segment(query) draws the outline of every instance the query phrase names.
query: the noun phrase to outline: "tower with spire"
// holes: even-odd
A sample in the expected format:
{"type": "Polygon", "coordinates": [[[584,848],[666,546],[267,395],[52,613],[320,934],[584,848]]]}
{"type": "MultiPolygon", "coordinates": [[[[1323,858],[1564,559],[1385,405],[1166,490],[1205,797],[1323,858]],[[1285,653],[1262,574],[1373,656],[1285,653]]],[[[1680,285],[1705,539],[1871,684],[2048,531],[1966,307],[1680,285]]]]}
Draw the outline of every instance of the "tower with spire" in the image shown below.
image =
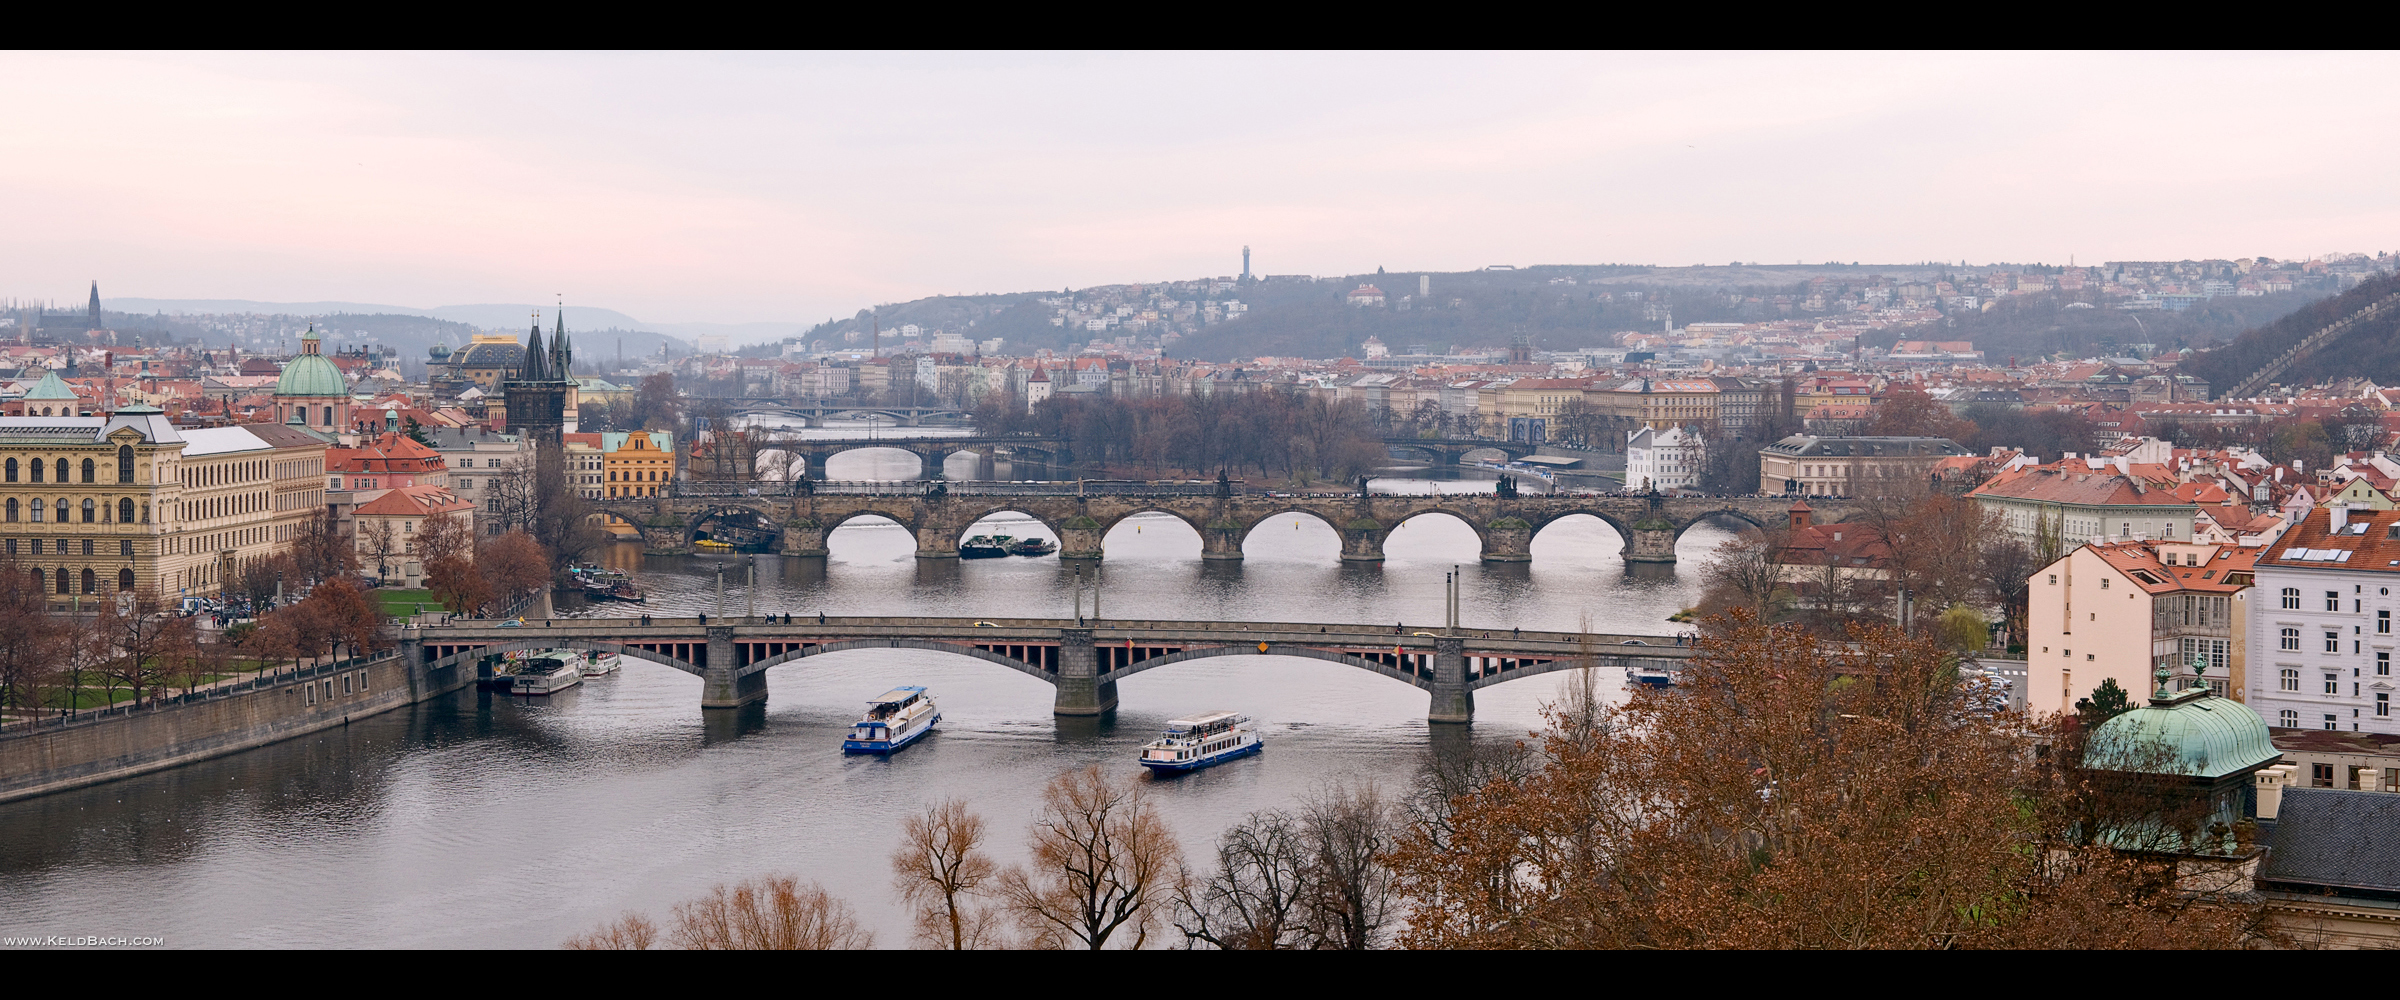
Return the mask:
{"type": "Polygon", "coordinates": [[[102,321],[101,302],[97,289],[97,282],[95,278],[91,284],[91,288],[88,306],[88,331],[99,331],[103,329],[102,321]]]}

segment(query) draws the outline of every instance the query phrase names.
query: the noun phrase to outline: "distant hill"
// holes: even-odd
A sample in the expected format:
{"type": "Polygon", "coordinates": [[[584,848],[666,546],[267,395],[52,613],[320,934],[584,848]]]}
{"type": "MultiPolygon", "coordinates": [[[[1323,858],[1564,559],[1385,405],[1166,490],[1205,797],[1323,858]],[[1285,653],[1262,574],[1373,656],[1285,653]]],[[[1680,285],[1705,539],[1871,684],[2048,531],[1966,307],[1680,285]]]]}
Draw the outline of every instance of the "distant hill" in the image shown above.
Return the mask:
{"type": "MultiPolygon", "coordinates": [[[[2275,320],[2245,331],[2226,344],[2186,359],[2178,369],[2206,381],[2219,394],[2253,373],[2311,333],[2400,288],[2400,275],[2387,275],[2366,280],[2343,294],[2307,303],[2275,320]]],[[[2387,314],[2373,319],[2294,364],[2277,380],[2286,385],[2308,385],[2343,376],[2363,377],[2385,385],[2400,384],[2400,315],[2387,314]]]]}
{"type": "MultiPolygon", "coordinates": [[[[438,339],[454,347],[465,345],[474,333],[501,329],[521,336],[530,327],[535,306],[528,304],[485,304],[446,306],[430,309],[334,301],[285,303],[230,299],[103,298],[104,313],[115,330],[155,330],[220,347],[239,340],[247,350],[296,350],[298,332],[312,322],[320,327],[329,346],[368,343],[393,347],[407,372],[414,375],[438,339]]],[[[662,344],[678,355],[693,351],[694,342],[610,309],[569,306],[566,319],[581,360],[597,369],[613,365],[620,346],[627,357],[655,355],[662,344]]],[[[554,308],[542,311],[544,330],[550,329],[554,308]]],[[[798,324],[773,324],[780,332],[796,329],[798,324]]],[[[766,325],[694,324],[705,327],[766,325]]]]}

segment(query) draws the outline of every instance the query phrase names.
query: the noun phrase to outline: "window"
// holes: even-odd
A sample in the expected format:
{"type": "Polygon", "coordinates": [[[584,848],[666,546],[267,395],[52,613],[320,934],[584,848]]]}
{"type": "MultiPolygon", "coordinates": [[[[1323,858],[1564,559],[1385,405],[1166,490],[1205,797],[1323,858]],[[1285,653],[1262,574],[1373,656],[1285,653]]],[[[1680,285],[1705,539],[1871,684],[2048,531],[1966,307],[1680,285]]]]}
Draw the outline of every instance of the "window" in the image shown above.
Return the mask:
{"type": "Polygon", "coordinates": [[[2297,651],[2299,647],[2299,629],[2290,627],[2280,629],[2280,649],[2290,651],[2297,651]]]}
{"type": "Polygon", "coordinates": [[[2283,588],[2282,593],[2282,608],[2290,610],[2297,610],[2300,606],[2300,591],[2296,588],[2283,588]]]}
{"type": "Polygon", "coordinates": [[[2324,673],[2324,694],[2338,695],[2338,673],[2324,673]]]}
{"type": "Polygon", "coordinates": [[[2325,591],[2325,610],[2329,612],[2339,612],[2339,600],[2338,591],[2325,591]]]}
{"type": "Polygon", "coordinates": [[[117,520],[121,523],[133,523],[135,518],[134,501],[129,497],[120,499],[117,506],[117,520]]]}
{"type": "Polygon", "coordinates": [[[2328,630],[2323,633],[2324,640],[2324,651],[2328,653],[2339,653],[2339,631],[2328,630]]]}
{"type": "Polygon", "coordinates": [[[2379,610],[2377,620],[2378,634],[2391,634],[2392,617],[2390,610],[2379,610]]]}
{"type": "Polygon", "coordinates": [[[94,570],[87,568],[81,572],[81,593],[88,595],[94,595],[98,594],[97,583],[97,576],[94,570]]]}
{"type": "Polygon", "coordinates": [[[119,570],[117,582],[117,589],[121,592],[128,592],[133,590],[135,586],[135,578],[133,570],[129,568],[119,570]]]}
{"type": "Polygon", "coordinates": [[[2311,764],[2312,777],[2311,782],[2312,787],[2329,788],[2334,787],[2334,766],[2326,763],[2311,764]]]}
{"type": "Polygon", "coordinates": [[[90,539],[83,539],[81,542],[81,554],[87,556],[94,555],[94,540],[90,539]]]}
{"type": "MultiPolygon", "coordinates": [[[[82,503],[83,523],[95,523],[96,517],[96,503],[93,499],[87,498],[82,503]]],[[[66,501],[61,500],[62,504],[66,501]]]]}
{"type": "Polygon", "coordinates": [[[121,539],[119,555],[129,557],[134,555],[133,541],[130,539],[121,539]]]}
{"type": "Polygon", "coordinates": [[[2389,693],[2378,692],[2375,697],[2375,716],[2380,717],[2390,717],[2390,697],[2389,693]]]}
{"type": "Polygon", "coordinates": [[[2298,728],[2298,718],[2296,710],[2284,710],[2279,713],[2278,721],[2282,728],[2298,728]]]}
{"type": "Polygon", "coordinates": [[[55,467],[56,483],[65,484],[70,481],[69,460],[65,458],[55,459],[55,467]]]}
{"type": "Polygon", "coordinates": [[[2327,731],[2338,731],[2338,724],[2336,716],[2332,714],[2326,714],[2322,716],[2323,724],[2322,728],[2327,731]]]}
{"type": "Polygon", "coordinates": [[[121,484],[133,484],[135,480],[134,452],[130,445],[121,445],[118,451],[118,477],[117,482],[121,484]]]}
{"type": "Polygon", "coordinates": [[[2295,668],[2283,668],[2280,672],[2280,689],[2284,691],[2297,692],[2299,688],[2299,671],[2295,668]]]}
{"type": "Polygon", "coordinates": [[[2390,676],[2391,654],[2387,651],[2379,651],[2376,655],[2377,660],[2376,675],[2381,676],[2390,676]]]}

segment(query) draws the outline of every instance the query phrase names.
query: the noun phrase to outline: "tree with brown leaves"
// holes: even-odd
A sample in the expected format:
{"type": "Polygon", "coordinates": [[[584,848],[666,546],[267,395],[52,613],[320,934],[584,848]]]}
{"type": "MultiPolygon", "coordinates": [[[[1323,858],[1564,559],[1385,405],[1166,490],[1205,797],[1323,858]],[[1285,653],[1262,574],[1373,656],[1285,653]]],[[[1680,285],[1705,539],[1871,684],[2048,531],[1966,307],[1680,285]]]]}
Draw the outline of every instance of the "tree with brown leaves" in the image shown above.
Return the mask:
{"type": "Polygon", "coordinates": [[[31,714],[43,708],[49,683],[56,670],[61,638],[57,620],[48,612],[47,597],[29,573],[12,559],[0,560],[0,710],[31,714]]]}
{"type": "Polygon", "coordinates": [[[954,950],[1001,946],[996,909],[972,905],[972,899],[997,870],[992,860],[981,848],[985,833],[985,821],[957,799],[945,799],[904,820],[902,845],[891,856],[895,888],[914,909],[914,937],[920,944],[954,950]]]}
{"type": "Polygon", "coordinates": [[[1970,710],[1949,657],[1933,644],[1884,627],[1859,631],[1848,644],[1824,643],[1794,628],[1764,625],[1739,612],[1704,635],[1677,689],[1638,692],[1599,727],[1554,727],[1542,741],[1543,768],[1520,781],[1495,781],[1455,799],[1444,829],[1413,829],[1390,857],[1414,909],[1402,943],[1419,948],[1658,948],[2237,947],[2255,941],[2256,906],[2226,896],[2200,906],[2177,886],[2173,865],[2079,844],[2044,827],[2067,813],[2027,797],[2050,795],[2028,749],[2022,719],[1970,710]]]}
{"type": "MultiPolygon", "coordinates": [[[[860,929],[851,907],[815,883],[801,884],[796,877],[776,874],[731,885],[719,884],[703,897],[677,905],[666,939],[676,947],[689,950],[848,950],[872,948],[873,935],[860,929]]],[[[582,950],[646,950],[659,943],[659,927],[640,913],[628,912],[617,920],[565,942],[566,948],[582,950]]]]}
{"type": "Polygon", "coordinates": [[[551,579],[549,555],[534,538],[522,531],[512,531],[485,542],[474,560],[497,600],[512,606],[548,586],[551,579]]]}
{"type": "Polygon", "coordinates": [[[318,585],[304,603],[313,605],[307,620],[313,622],[327,642],[340,646],[346,645],[353,657],[380,648],[382,618],[361,587],[347,579],[337,578],[318,585]]]}
{"type": "Polygon", "coordinates": [[[1034,947],[1103,949],[1120,929],[1131,929],[1134,949],[1146,944],[1154,912],[1168,902],[1182,857],[1180,847],[1137,784],[1112,780],[1094,766],[1058,775],[1043,789],[1043,808],[1030,830],[1033,857],[1031,867],[1011,867],[998,879],[998,896],[1006,903],[1034,947]]]}
{"type": "Polygon", "coordinates": [[[491,587],[474,563],[474,538],[471,518],[438,511],[420,524],[419,543],[428,588],[440,602],[454,614],[466,614],[482,607],[490,599],[491,587]]]}

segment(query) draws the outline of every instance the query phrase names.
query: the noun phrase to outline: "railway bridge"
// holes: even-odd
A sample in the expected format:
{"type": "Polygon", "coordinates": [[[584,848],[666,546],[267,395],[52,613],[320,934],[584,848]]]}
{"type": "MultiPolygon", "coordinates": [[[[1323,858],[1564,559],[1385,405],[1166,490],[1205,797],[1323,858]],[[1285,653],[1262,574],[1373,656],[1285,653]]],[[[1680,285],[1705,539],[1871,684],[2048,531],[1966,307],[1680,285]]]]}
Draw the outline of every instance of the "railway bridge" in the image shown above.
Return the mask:
{"type": "Polygon", "coordinates": [[[604,651],[677,669],[702,678],[702,708],[733,708],[766,700],[768,669],[810,657],[861,649],[920,649],[967,656],[1026,674],[1054,685],[1056,715],[1095,717],[1118,707],[1117,681],[1134,674],[1195,659],[1227,655],[1301,656],[1350,666],[1427,690],[1430,722],[1471,722],[1474,691],[1497,683],[1568,669],[1674,669],[1692,652],[1671,638],[1525,631],[1260,622],[1209,622],[1048,619],[886,618],[769,616],[709,619],[623,618],[531,620],[516,628],[482,620],[401,629],[401,654],[431,675],[470,670],[487,677],[506,652],[554,649],[604,651]]]}
{"type": "Polygon", "coordinates": [[[882,406],[851,404],[839,404],[777,398],[742,397],[721,399],[731,416],[776,416],[801,419],[807,427],[822,427],[827,420],[880,420],[904,427],[921,427],[928,421],[967,421],[973,418],[969,411],[955,406],[882,406]]]}
{"type": "MultiPolygon", "coordinates": [[[[1682,497],[1618,494],[1523,495],[1475,494],[1285,494],[1229,491],[1211,483],[1086,486],[1079,491],[1074,484],[941,483],[811,484],[798,492],[773,483],[708,489],[679,484],[668,497],[594,501],[594,508],[638,527],[648,554],[688,554],[701,526],[728,515],[753,515],[779,532],[782,555],[824,556],[828,534],[852,518],[875,517],[893,521],[914,533],[919,558],[955,558],[970,527],[982,518],[1007,512],[1032,517],[1056,535],[1060,558],[1098,560],[1110,528],[1136,514],[1162,513],[1186,522],[1200,537],[1206,560],[1238,561],[1253,528],[1290,513],[1317,517],[1341,534],[1343,562],[1380,563],[1388,534],[1413,517],[1452,516],[1472,529],[1480,540],[1479,558],[1488,562],[1529,562],[1532,540],[1543,528],[1565,517],[1592,516],[1610,525],[1624,541],[1622,557],[1630,563],[1673,564],[1678,537],[1700,521],[1725,516],[1762,528],[1789,523],[1796,500],[1791,496],[1682,497]]],[[[1813,497],[1812,516],[1817,523],[1838,522],[1852,512],[1844,500],[1813,497]]]]}

